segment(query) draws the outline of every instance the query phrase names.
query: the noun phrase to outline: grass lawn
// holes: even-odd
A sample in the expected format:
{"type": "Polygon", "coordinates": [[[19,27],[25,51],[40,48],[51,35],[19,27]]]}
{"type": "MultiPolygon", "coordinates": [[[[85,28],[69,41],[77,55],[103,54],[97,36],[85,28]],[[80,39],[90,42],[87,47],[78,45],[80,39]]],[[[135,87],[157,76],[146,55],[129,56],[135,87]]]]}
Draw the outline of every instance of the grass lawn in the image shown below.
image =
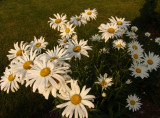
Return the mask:
{"type": "Polygon", "coordinates": [[[89,23],[84,27],[78,30],[83,35],[79,36],[82,38],[86,38],[86,39],[92,34],[97,33],[97,28],[101,23],[105,23],[108,22],[108,18],[111,16],[125,17],[128,20],[132,20],[140,15],[139,10],[143,5],[145,1],[143,0],[66,0],[41,0],[37,1],[33,0],[3,0],[1,1],[0,2],[0,55],[1,53],[0,62],[1,67],[0,70],[0,74],[1,76],[3,72],[8,63],[6,55],[7,55],[9,50],[13,47],[13,43],[23,41],[21,40],[30,42],[29,41],[33,40],[33,36],[38,36],[36,37],[45,36],[47,41],[51,44],[49,44],[50,49],[52,47],[54,42],[59,38],[59,33],[55,31],[50,28],[48,23],[49,17],[53,17],[54,12],[55,13],[63,13],[67,14],[68,18],[69,18],[74,15],[78,15],[86,9],[89,8],[96,8],[98,12],[98,17],[96,21],[93,21],[89,23]]]}
{"type": "MultiPolygon", "coordinates": [[[[53,17],[53,14],[58,13],[63,13],[67,14],[68,19],[74,15],[78,15],[86,9],[91,8],[91,9],[96,8],[98,12],[97,20],[94,20],[88,23],[87,25],[77,29],[79,33],[78,37],[83,38],[87,40],[92,35],[99,32],[97,28],[101,23],[107,23],[110,16],[114,16],[123,17],[127,19],[125,20],[132,21],[137,17],[141,15],[139,11],[143,6],[146,0],[37,0],[39,1],[33,0],[0,0],[0,56],[0,76],[2,76],[6,66],[8,66],[9,62],[7,58],[8,51],[12,48],[15,42],[25,41],[29,42],[33,40],[33,36],[36,36],[38,39],[40,36],[44,36],[46,40],[49,44],[47,48],[51,48],[55,46],[56,42],[60,37],[57,31],[50,28],[48,23],[49,17],[53,17]]],[[[15,110],[12,103],[17,104],[21,104],[20,101],[24,102],[26,98],[26,101],[31,101],[39,95],[28,94],[29,97],[22,97],[27,91],[20,90],[17,94],[11,94],[9,99],[9,96],[3,92],[1,92],[0,97],[0,104],[3,104],[3,114],[0,107],[0,116],[8,112],[12,114],[15,110]],[[18,102],[12,99],[20,99],[18,102]],[[12,106],[9,111],[6,109],[11,106],[12,106]],[[15,101],[18,103],[13,102],[15,101]]],[[[158,2],[158,6],[155,10],[160,13],[160,2],[158,2]]],[[[39,104],[43,98],[42,95],[39,100],[35,104],[39,104]]],[[[17,108],[22,109],[24,108],[21,105],[17,108]]],[[[48,105],[47,101],[44,102],[48,105]]],[[[27,102],[23,104],[28,104],[27,102]]],[[[32,112],[31,110],[27,112],[32,112]]],[[[34,102],[29,102],[32,103],[34,102]]],[[[41,107],[43,106],[38,106],[41,107]]]]}

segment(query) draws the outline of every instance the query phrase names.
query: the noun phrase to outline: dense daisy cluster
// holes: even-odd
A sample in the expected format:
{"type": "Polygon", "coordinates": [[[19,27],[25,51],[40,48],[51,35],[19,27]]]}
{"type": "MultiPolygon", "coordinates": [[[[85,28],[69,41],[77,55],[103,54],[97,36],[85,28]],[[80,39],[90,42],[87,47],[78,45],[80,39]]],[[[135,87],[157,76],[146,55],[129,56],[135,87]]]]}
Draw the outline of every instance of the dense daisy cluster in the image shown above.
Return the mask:
{"type": "MultiPolygon", "coordinates": [[[[0,81],[0,89],[9,93],[10,91],[14,92],[18,90],[20,84],[23,85],[32,87],[33,92],[37,92],[43,95],[47,100],[50,94],[56,99],[57,98],[63,100],[55,107],[59,109],[64,109],[62,113],[62,117],[88,118],[88,108],[92,108],[96,107],[96,109],[100,108],[100,107],[109,94],[110,90],[112,93],[117,92],[114,96],[118,96],[123,85],[125,86],[129,86],[133,83],[132,79],[127,78],[124,80],[120,79],[124,76],[123,75],[119,75],[119,71],[116,70],[115,73],[112,71],[108,74],[107,70],[103,71],[98,71],[101,66],[98,68],[96,68],[99,76],[97,76],[93,83],[90,83],[89,87],[93,87],[93,91],[96,95],[96,91],[100,89],[101,90],[97,92],[102,96],[90,95],[91,88],[87,88],[88,85],[83,85],[79,79],[72,78],[72,71],[71,69],[73,60],[76,64],[76,60],[80,60],[84,57],[92,57],[99,58],[108,55],[113,51],[118,52],[118,54],[114,54],[113,61],[116,56],[116,62],[118,65],[119,54],[121,58],[129,54],[131,62],[127,60],[132,65],[128,68],[127,73],[131,73],[130,76],[135,78],[139,77],[143,79],[149,77],[149,72],[151,72],[158,69],[160,65],[160,60],[159,55],[154,54],[154,52],[150,52],[146,53],[143,45],[139,43],[138,39],[138,35],[135,33],[138,31],[138,27],[132,26],[130,21],[125,21],[125,18],[120,18],[111,16],[109,19],[109,23],[104,24],[100,24],[98,28],[102,34],[96,34],[91,36],[88,40],[84,39],[78,39],[77,33],[75,30],[76,26],[86,25],[88,21],[97,19],[97,13],[96,9],[88,9],[79,15],[72,16],[69,21],[66,14],[52,14],[55,16],[52,18],[50,17],[49,23],[51,28],[56,30],[60,32],[60,39],[57,40],[58,44],[57,46],[53,47],[53,49],[47,49],[48,42],[45,41],[45,37],[40,37],[39,39],[35,37],[33,41],[29,42],[30,43],[21,41],[20,44],[18,42],[14,43],[14,49],[10,50],[7,56],[10,63],[6,69],[0,81]],[[102,46],[94,52],[98,52],[98,57],[94,55],[90,55],[94,47],[87,44],[90,42],[96,42],[96,44],[100,43],[107,44],[110,40],[112,49],[106,46],[102,46]],[[94,99],[103,99],[101,104],[99,106],[99,101],[94,99]],[[118,89],[118,83],[120,83],[120,87],[118,89]],[[115,91],[111,91],[115,89],[115,91]]],[[[142,104],[139,97],[134,93],[133,96],[131,92],[124,96],[126,97],[126,107],[127,107],[134,112],[140,109],[142,104]]],[[[160,45],[160,39],[158,36],[154,41],[160,45]]],[[[145,36],[149,37],[151,34],[146,31],[145,36]]],[[[108,60],[100,60],[98,64],[108,60]]],[[[87,70],[88,66],[84,66],[84,70],[87,70]]],[[[117,65],[116,69],[121,68],[117,65]]],[[[79,68],[77,63],[76,68],[79,68]]],[[[87,82],[87,77],[86,80],[82,80],[87,82]]],[[[79,78],[78,76],[75,78],[79,78]]]]}
{"type": "Polygon", "coordinates": [[[81,59],[81,55],[85,55],[85,56],[89,57],[87,50],[92,50],[91,46],[87,46],[87,41],[81,40],[80,39],[79,43],[77,39],[73,40],[70,40],[68,44],[64,47],[60,47],[60,46],[53,47],[53,50],[46,49],[46,47],[48,43],[44,41],[44,37],[40,37],[38,40],[35,36],[33,41],[29,43],[24,43],[22,40],[19,46],[17,41],[14,45],[15,49],[11,49],[9,52],[8,59],[12,61],[10,62],[9,66],[5,69],[4,76],[2,76],[0,82],[1,90],[7,91],[8,94],[10,90],[13,92],[17,91],[19,88],[19,84],[25,84],[26,87],[29,86],[33,88],[33,92],[38,92],[43,95],[47,100],[50,94],[54,97],[58,97],[65,100],[69,100],[70,102],[65,103],[65,106],[63,105],[58,105],[57,108],[61,108],[65,107],[66,105],[69,106],[65,109],[71,108],[68,115],[68,112],[64,111],[62,115],[66,114],[67,118],[69,115],[71,118],[74,112],[76,118],[77,116],[78,118],[78,113],[80,117],[88,117],[88,114],[86,109],[85,106],[89,106],[88,107],[93,109],[94,105],[91,101],[93,101],[95,97],[92,95],[87,95],[91,88],[86,88],[86,86],[83,87],[81,92],[78,84],[77,81],[72,79],[69,74],[69,73],[73,72],[70,69],[71,65],[68,63],[73,57],[81,59]]]}
{"type": "Polygon", "coordinates": [[[154,52],[149,52],[148,54],[144,52],[144,50],[138,41],[134,40],[128,44],[128,52],[131,56],[133,60],[133,62],[129,70],[133,71],[132,72],[132,76],[137,77],[139,77],[143,79],[144,78],[148,78],[149,76],[148,71],[157,70],[157,68],[158,68],[160,64],[160,60],[159,55],[154,54],[154,52]]]}
{"type": "MultiPolygon", "coordinates": [[[[51,28],[56,29],[61,32],[61,38],[68,38],[67,39],[76,33],[74,30],[76,26],[81,26],[82,24],[84,25],[88,23],[86,22],[94,19],[94,21],[97,17],[97,13],[98,14],[96,10],[97,9],[90,10],[92,9],[88,9],[86,10],[79,15],[72,16],[69,21],[68,19],[67,21],[67,16],[65,14],[61,14],[61,15],[57,13],[58,14],[53,14],[54,16],[54,18],[51,18],[51,16],[49,21],[48,21],[50,24],[51,28]]],[[[65,39],[61,39],[63,40],[65,39]]]]}

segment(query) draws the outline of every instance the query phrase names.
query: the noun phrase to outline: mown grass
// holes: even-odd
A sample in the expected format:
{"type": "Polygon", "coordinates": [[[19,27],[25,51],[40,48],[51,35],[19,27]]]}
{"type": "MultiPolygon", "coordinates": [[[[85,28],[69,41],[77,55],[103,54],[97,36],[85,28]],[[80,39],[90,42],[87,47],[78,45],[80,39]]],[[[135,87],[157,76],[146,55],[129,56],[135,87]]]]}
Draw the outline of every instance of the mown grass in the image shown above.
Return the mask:
{"type": "MultiPolygon", "coordinates": [[[[29,42],[33,40],[33,36],[39,37],[44,36],[46,40],[49,44],[47,48],[51,48],[55,45],[58,38],[60,39],[59,32],[55,31],[50,28],[48,23],[49,17],[53,17],[53,13],[63,13],[67,14],[68,18],[74,15],[78,15],[86,9],[89,8],[96,8],[98,12],[98,16],[96,21],[90,21],[87,25],[77,29],[79,33],[80,38],[88,39],[92,34],[98,33],[97,27],[102,23],[106,23],[111,15],[112,16],[124,17],[128,20],[131,21],[140,15],[139,9],[141,9],[146,0],[37,0],[39,1],[31,0],[1,0],[0,3],[0,56],[0,76],[3,75],[5,68],[9,63],[6,56],[11,48],[13,48],[13,44],[16,42],[25,41],[29,42]]],[[[16,115],[18,112],[22,112],[22,114],[17,117],[24,117],[26,114],[26,117],[30,117],[34,114],[27,115],[27,113],[37,113],[51,105],[51,100],[47,102],[42,96],[32,93],[29,88],[25,90],[23,86],[17,93],[13,93],[9,95],[1,91],[0,98],[0,103],[2,107],[0,109],[0,117],[9,113],[16,115]],[[35,105],[39,105],[37,110],[35,105]],[[42,106],[46,104],[49,106],[42,106]],[[28,109],[31,110],[24,111],[28,109]]],[[[159,10],[160,3],[157,7],[156,11],[160,11],[159,10]]],[[[43,114],[41,112],[40,116],[43,114]]]]}
{"type": "Polygon", "coordinates": [[[105,23],[107,22],[109,17],[111,16],[115,16],[124,17],[128,20],[132,20],[140,15],[139,10],[143,5],[144,4],[144,0],[110,0],[111,1],[103,0],[67,0],[69,1],[64,0],[58,1],[60,0],[41,0],[37,1],[33,0],[3,0],[1,1],[0,2],[0,55],[1,53],[0,61],[1,67],[0,71],[0,75],[2,75],[2,71],[3,73],[5,67],[8,63],[6,56],[11,48],[13,48],[13,43],[18,41],[20,42],[21,40],[25,41],[29,41],[33,40],[33,36],[38,36],[36,37],[45,36],[47,41],[50,42],[49,48],[50,47],[52,47],[54,43],[59,38],[59,33],[55,31],[50,28],[48,23],[49,17],[50,17],[54,16],[51,14],[56,13],[63,13],[67,14],[68,18],[69,18],[73,15],[79,14],[85,10],[83,9],[92,8],[96,8],[98,12],[98,17],[96,21],[91,22],[84,27],[83,28],[79,28],[79,32],[81,32],[81,38],[87,38],[92,34],[97,33],[97,28],[100,24],[101,23],[105,23]]]}

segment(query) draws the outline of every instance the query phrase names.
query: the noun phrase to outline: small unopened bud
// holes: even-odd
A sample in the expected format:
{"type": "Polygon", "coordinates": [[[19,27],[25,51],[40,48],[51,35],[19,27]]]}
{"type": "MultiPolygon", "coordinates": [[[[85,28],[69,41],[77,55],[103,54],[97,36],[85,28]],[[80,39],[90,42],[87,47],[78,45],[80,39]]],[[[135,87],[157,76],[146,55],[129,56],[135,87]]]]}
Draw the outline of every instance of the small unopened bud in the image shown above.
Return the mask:
{"type": "Polygon", "coordinates": [[[107,97],[107,95],[104,91],[102,94],[102,97],[107,97]]]}
{"type": "Polygon", "coordinates": [[[132,82],[129,78],[126,82],[126,84],[131,84],[132,82]]]}

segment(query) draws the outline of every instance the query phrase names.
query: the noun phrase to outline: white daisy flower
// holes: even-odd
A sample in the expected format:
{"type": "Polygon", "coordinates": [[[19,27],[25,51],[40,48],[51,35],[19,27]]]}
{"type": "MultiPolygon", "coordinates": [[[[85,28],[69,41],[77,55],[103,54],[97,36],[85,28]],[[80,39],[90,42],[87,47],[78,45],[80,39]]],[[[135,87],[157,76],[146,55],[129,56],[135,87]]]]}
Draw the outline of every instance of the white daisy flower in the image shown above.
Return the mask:
{"type": "Polygon", "coordinates": [[[72,36],[72,40],[77,40],[78,38],[77,34],[75,34],[72,36]]]}
{"type": "Polygon", "coordinates": [[[34,59],[35,59],[37,55],[37,51],[34,51],[34,53],[32,48],[29,54],[25,53],[22,54],[22,56],[18,57],[14,60],[12,61],[14,61],[10,66],[13,70],[13,72],[17,74],[19,77],[21,84],[23,84],[26,76],[27,71],[30,69],[31,69],[31,65],[34,65],[34,59]]]}
{"type": "Polygon", "coordinates": [[[89,39],[93,41],[98,41],[98,42],[102,41],[102,37],[100,35],[96,34],[94,35],[89,39]]]}
{"type": "Polygon", "coordinates": [[[40,52],[41,54],[41,50],[46,48],[46,47],[48,44],[48,42],[45,42],[44,37],[41,36],[38,40],[34,35],[34,41],[31,41],[30,46],[30,48],[33,48],[33,50],[37,50],[39,54],[40,52]]]}
{"type": "Polygon", "coordinates": [[[55,29],[57,28],[58,32],[62,26],[67,22],[66,17],[66,15],[65,14],[61,14],[61,15],[57,13],[58,14],[53,14],[55,18],[53,18],[49,17],[50,21],[48,21],[50,24],[50,28],[51,26],[54,30],[55,29]]]}
{"type": "Polygon", "coordinates": [[[154,68],[154,70],[158,70],[157,69],[160,65],[160,60],[159,55],[155,55],[153,52],[149,52],[148,56],[145,52],[144,60],[144,64],[149,68],[147,69],[151,72],[154,68]]]}
{"type": "Polygon", "coordinates": [[[91,10],[90,8],[86,10],[82,13],[81,12],[82,17],[86,19],[88,21],[90,21],[90,19],[94,19],[94,21],[97,17],[97,13],[98,14],[96,10],[96,9],[91,10]]]}
{"type": "Polygon", "coordinates": [[[76,26],[79,26],[80,27],[82,23],[83,25],[87,24],[87,23],[86,19],[81,16],[82,15],[79,16],[75,15],[77,16],[73,16],[70,18],[70,22],[76,26]]]}
{"type": "Polygon", "coordinates": [[[133,82],[129,79],[124,83],[129,84],[131,84],[133,82]]]}
{"type": "Polygon", "coordinates": [[[129,36],[129,38],[133,39],[137,39],[138,36],[133,32],[131,31],[130,33],[129,30],[126,34],[128,34],[125,36],[129,36]]]}
{"type": "Polygon", "coordinates": [[[40,93],[44,91],[47,86],[48,88],[48,84],[51,83],[54,87],[58,89],[58,85],[59,81],[60,83],[64,81],[63,75],[62,77],[61,74],[65,74],[66,73],[65,69],[66,70],[70,69],[67,67],[63,67],[57,66],[53,63],[50,63],[50,61],[47,61],[47,57],[45,58],[46,57],[40,59],[43,59],[41,60],[36,60],[34,63],[34,67],[33,65],[31,69],[27,71],[27,81],[26,86],[30,85],[31,87],[33,84],[33,92],[35,92],[37,88],[38,89],[40,93]]]}
{"type": "Polygon", "coordinates": [[[67,52],[65,48],[61,48],[58,46],[57,46],[53,48],[55,49],[53,50],[47,50],[46,52],[48,60],[50,60],[50,62],[56,62],[54,63],[58,62],[60,62],[71,59],[69,58],[67,53],[65,52],[67,52]]]}
{"type": "MultiPolygon", "coordinates": [[[[72,79],[69,75],[66,74],[62,76],[64,77],[66,81],[68,81],[72,79]]],[[[71,71],[71,73],[72,73],[72,72],[71,71]]]]}
{"type": "Polygon", "coordinates": [[[112,82],[112,78],[107,78],[107,73],[105,73],[103,77],[100,73],[100,77],[98,77],[98,81],[100,82],[94,82],[101,85],[102,86],[102,90],[106,89],[107,88],[113,84],[112,82]]]}
{"type": "Polygon", "coordinates": [[[134,61],[141,62],[143,61],[143,55],[142,51],[138,50],[136,50],[132,52],[131,55],[131,56],[134,61]]]}
{"type": "Polygon", "coordinates": [[[37,55],[35,59],[35,61],[41,61],[42,59],[40,58],[44,58],[46,55],[46,53],[42,53],[42,54],[37,55]]]}
{"type": "Polygon", "coordinates": [[[147,72],[148,70],[146,66],[142,64],[135,62],[133,62],[133,63],[129,69],[131,72],[132,70],[132,76],[137,77],[141,77],[143,79],[144,78],[148,78],[149,76],[149,74],[147,72]]]}
{"type": "Polygon", "coordinates": [[[131,29],[133,32],[137,32],[138,28],[139,27],[133,26],[132,25],[131,29]]]}
{"type": "Polygon", "coordinates": [[[63,47],[64,45],[64,47],[69,44],[67,43],[72,39],[65,38],[61,38],[63,39],[58,39],[58,41],[56,41],[60,44],[59,45],[63,47]]]}
{"type": "Polygon", "coordinates": [[[99,53],[101,54],[102,53],[107,54],[105,53],[109,53],[109,49],[103,48],[101,49],[100,49],[99,53]]]}
{"type": "Polygon", "coordinates": [[[128,104],[126,107],[130,108],[128,109],[130,110],[134,111],[132,112],[139,110],[141,107],[142,103],[140,101],[141,99],[134,94],[135,95],[128,95],[128,98],[126,99],[128,104]]]}
{"type": "Polygon", "coordinates": [[[71,82],[71,90],[66,94],[62,94],[57,97],[59,97],[64,100],[68,101],[68,102],[55,106],[58,108],[62,108],[66,107],[62,113],[63,118],[65,116],[71,118],[72,118],[73,115],[73,113],[75,118],[78,118],[78,116],[81,118],[88,118],[88,113],[85,107],[86,106],[88,106],[90,108],[94,108],[94,104],[90,101],[93,101],[95,97],[96,96],[91,95],[87,95],[89,92],[91,88],[87,88],[86,90],[86,86],[83,87],[81,91],[80,92],[80,88],[77,83],[78,82],[73,82],[73,79],[71,82]]]}
{"type": "Polygon", "coordinates": [[[73,41],[68,43],[70,44],[66,46],[67,50],[67,53],[69,53],[69,57],[72,58],[73,57],[81,59],[81,54],[86,56],[89,57],[87,50],[92,50],[90,46],[87,46],[87,42],[89,41],[80,40],[79,44],[77,40],[71,40],[73,41]]]}
{"type": "Polygon", "coordinates": [[[139,51],[139,53],[143,53],[142,45],[138,44],[140,43],[136,41],[131,41],[133,42],[128,43],[128,53],[131,53],[135,51],[139,51]]]}
{"type": "Polygon", "coordinates": [[[52,96],[54,96],[56,99],[57,94],[57,88],[56,88],[50,84],[49,83],[48,87],[47,87],[42,91],[38,92],[41,94],[46,98],[44,99],[48,99],[51,92],[52,96]]]}
{"type": "Polygon", "coordinates": [[[121,18],[115,17],[115,19],[112,15],[110,19],[109,17],[110,22],[118,25],[119,29],[128,29],[126,28],[130,26],[130,21],[125,21],[125,18],[121,18]]]}
{"type": "Polygon", "coordinates": [[[118,31],[117,33],[118,29],[118,28],[117,24],[109,23],[105,24],[101,24],[98,28],[100,33],[101,31],[102,33],[102,38],[106,40],[104,41],[107,42],[109,38],[113,38],[116,37],[116,38],[120,36],[121,35],[118,31]]]}
{"type": "Polygon", "coordinates": [[[160,37],[157,37],[155,40],[155,42],[159,44],[160,46],[160,37]]]}
{"type": "Polygon", "coordinates": [[[67,24],[63,25],[60,30],[61,34],[59,34],[63,37],[61,38],[68,38],[72,36],[74,34],[75,34],[74,28],[76,27],[73,27],[73,24],[70,24],[68,21],[67,24]]]}
{"type": "Polygon", "coordinates": [[[122,37],[128,30],[123,29],[119,29],[118,32],[120,33],[120,37],[122,37]]]}
{"type": "Polygon", "coordinates": [[[16,49],[12,49],[8,52],[11,54],[7,55],[7,56],[9,60],[14,59],[19,56],[22,56],[22,53],[27,52],[29,48],[29,45],[28,44],[23,42],[22,40],[19,47],[18,44],[18,42],[14,43],[14,48],[16,49]]]}
{"type": "Polygon", "coordinates": [[[58,84],[58,88],[54,87],[53,85],[49,83],[48,85],[49,86],[45,88],[44,91],[39,91],[39,93],[43,95],[45,98],[45,99],[49,99],[48,98],[51,92],[51,95],[55,97],[56,99],[57,95],[57,91],[59,91],[59,93],[64,92],[66,92],[68,89],[68,85],[67,87],[66,82],[64,82],[60,83],[60,82],[56,80],[57,84],[58,84]]]}
{"type": "Polygon", "coordinates": [[[2,76],[0,82],[0,86],[1,90],[6,91],[7,91],[8,94],[10,90],[13,92],[17,91],[19,88],[18,82],[19,83],[20,82],[18,76],[12,71],[13,70],[6,67],[6,69],[4,73],[4,76],[2,76]]]}
{"type": "Polygon", "coordinates": [[[147,32],[146,31],[145,36],[150,37],[151,33],[147,32]]]}
{"type": "Polygon", "coordinates": [[[113,47],[119,49],[117,50],[121,49],[124,49],[126,47],[126,43],[121,39],[116,39],[118,40],[114,40],[113,43],[113,47]]]}

